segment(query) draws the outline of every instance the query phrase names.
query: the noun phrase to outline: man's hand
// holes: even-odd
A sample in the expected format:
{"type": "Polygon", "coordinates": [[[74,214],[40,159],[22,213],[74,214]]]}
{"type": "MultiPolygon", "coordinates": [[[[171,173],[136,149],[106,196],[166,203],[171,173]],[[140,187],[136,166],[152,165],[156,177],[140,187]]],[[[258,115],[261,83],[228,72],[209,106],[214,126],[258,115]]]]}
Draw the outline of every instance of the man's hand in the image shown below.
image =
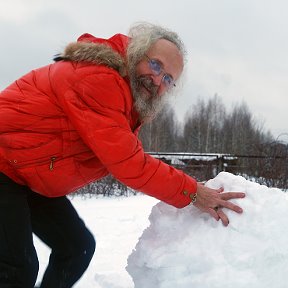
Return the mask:
{"type": "Polygon", "coordinates": [[[245,193],[239,192],[226,192],[222,193],[224,188],[220,188],[216,190],[206,187],[201,183],[197,183],[197,199],[194,205],[202,211],[208,213],[218,221],[220,218],[224,226],[226,226],[229,224],[229,220],[227,216],[223,211],[222,208],[226,208],[241,214],[244,211],[240,207],[228,201],[232,199],[243,198],[245,197],[245,193]]]}

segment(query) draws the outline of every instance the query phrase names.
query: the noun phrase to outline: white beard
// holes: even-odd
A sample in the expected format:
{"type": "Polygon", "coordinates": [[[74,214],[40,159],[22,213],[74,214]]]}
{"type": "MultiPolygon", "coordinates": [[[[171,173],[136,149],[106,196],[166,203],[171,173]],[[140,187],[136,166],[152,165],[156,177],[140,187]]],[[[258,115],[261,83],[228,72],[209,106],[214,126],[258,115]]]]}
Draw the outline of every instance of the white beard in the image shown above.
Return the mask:
{"type": "Polygon", "coordinates": [[[154,84],[152,79],[148,76],[143,75],[145,76],[135,77],[131,80],[131,87],[134,100],[134,106],[139,114],[141,122],[146,123],[152,121],[159,113],[165,105],[166,100],[168,92],[163,95],[159,96],[157,92],[158,92],[159,87],[154,84]]]}

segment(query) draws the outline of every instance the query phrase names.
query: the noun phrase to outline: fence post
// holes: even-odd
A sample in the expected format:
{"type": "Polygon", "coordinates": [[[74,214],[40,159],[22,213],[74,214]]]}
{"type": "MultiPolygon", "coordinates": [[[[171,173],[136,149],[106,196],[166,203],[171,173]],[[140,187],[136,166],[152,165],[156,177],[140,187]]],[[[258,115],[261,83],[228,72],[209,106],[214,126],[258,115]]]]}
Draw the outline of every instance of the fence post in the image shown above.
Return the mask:
{"type": "Polygon", "coordinates": [[[224,155],[217,155],[217,176],[221,171],[225,171],[224,159],[224,155]]]}

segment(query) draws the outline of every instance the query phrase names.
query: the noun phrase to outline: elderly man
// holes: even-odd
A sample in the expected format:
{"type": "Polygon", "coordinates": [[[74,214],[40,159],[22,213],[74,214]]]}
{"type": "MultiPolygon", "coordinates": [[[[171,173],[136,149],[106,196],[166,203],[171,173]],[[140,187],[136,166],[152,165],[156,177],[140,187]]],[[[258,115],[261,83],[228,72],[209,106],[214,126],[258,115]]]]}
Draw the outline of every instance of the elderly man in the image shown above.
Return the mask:
{"type": "Polygon", "coordinates": [[[55,57],[55,63],[32,71],[13,83],[0,93],[0,277],[0,287],[34,287],[38,271],[38,262],[32,238],[33,232],[52,249],[49,262],[40,287],[71,287],[81,276],[89,264],[95,249],[95,240],[72,206],[66,195],[91,182],[110,174],[126,185],[179,208],[185,207],[191,203],[200,209],[207,212],[217,220],[221,219],[224,225],[228,225],[228,218],[221,208],[225,207],[239,213],[242,209],[227,200],[244,197],[243,193],[222,193],[222,189],[214,190],[205,187],[184,173],[144,153],[137,135],[141,124],[152,120],[161,109],[161,105],[181,75],[185,61],[185,52],[181,41],[175,33],[151,24],[142,24],[132,28],[129,37],[117,33],[109,39],[97,38],[89,34],[82,35],[77,42],[69,44],[63,53],[55,57]]]}

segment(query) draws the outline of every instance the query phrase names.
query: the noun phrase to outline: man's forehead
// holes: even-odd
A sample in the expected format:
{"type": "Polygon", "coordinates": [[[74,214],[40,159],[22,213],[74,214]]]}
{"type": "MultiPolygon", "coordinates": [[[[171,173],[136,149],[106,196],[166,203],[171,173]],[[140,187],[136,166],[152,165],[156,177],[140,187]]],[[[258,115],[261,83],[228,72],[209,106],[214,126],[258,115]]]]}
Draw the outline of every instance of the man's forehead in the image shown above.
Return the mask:
{"type": "Polygon", "coordinates": [[[160,39],[153,43],[148,51],[148,52],[153,53],[160,52],[158,53],[165,52],[181,54],[179,48],[172,42],[166,39],[160,39]]]}

